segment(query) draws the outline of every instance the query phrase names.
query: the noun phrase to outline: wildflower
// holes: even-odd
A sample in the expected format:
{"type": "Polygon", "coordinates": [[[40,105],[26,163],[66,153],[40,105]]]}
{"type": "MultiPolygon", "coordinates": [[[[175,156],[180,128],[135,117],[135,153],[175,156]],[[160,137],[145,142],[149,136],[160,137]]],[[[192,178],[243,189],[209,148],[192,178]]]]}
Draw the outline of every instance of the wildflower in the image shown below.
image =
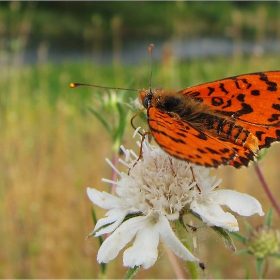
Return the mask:
{"type": "Polygon", "coordinates": [[[159,238],[178,256],[187,261],[199,261],[180,241],[171,228],[170,223],[179,219],[181,214],[184,210],[192,210],[206,225],[220,227],[233,231],[238,231],[238,222],[232,214],[223,210],[220,205],[225,205],[240,215],[249,216],[256,213],[263,215],[260,203],[255,199],[248,195],[229,190],[216,190],[221,181],[209,176],[209,169],[176,159],[167,154],[158,147],[152,146],[145,140],[142,144],[142,157],[138,160],[138,156],[131,150],[127,150],[120,146],[125,155],[125,160],[118,160],[128,168],[128,174],[120,172],[107,160],[111,167],[118,173],[120,180],[116,182],[106,179],[102,180],[116,185],[116,196],[95,189],[87,188],[87,194],[92,202],[102,208],[108,210],[104,218],[98,221],[91,235],[98,236],[105,234],[112,233],[102,244],[99,250],[97,258],[98,262],[106,263],[115,258],[122,249],[135,237],[133,245],[125,250],[123,256],[123,264],[130,267],[141,266],[145,269],[149,268],[157,261],[159,238]]]}
{"type": "Polygon", "coordinates": [[[280,235],[279,231],[272,228],[264,225],[265,226],[260,226],[252,231],[250,235],[246,241],[246,245],[248,246],[248,251],[252,254],[254,254],[257,258],[262,259],[268,255],[272,255],[278,252],[279,252],[280,244],[280,235]]]}

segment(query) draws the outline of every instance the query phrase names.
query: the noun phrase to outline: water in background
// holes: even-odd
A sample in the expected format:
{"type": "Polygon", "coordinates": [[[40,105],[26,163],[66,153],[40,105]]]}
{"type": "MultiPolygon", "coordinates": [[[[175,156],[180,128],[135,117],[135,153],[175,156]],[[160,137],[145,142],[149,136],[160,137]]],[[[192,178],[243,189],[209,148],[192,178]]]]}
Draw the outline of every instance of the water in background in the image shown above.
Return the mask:
{"type": "MultiPolygon", "coordinates": [[[[161,42],[136,41],[123,44],[122,48],[118,54],[119,59],[122,64],[137,64],[142,61],[149,59],[147,48],[152,42],[156,48],[153,54],[154,61],[160,60],[163,47],[169,46],[168,47],[176,57],[178,59],[184,59],[214,56],[230,56],[236,53],[251,54],[258,56],[268,52],[280,52],[280,40],[267,40],[261,43],[251,42],[244,42],[236,43],[229,40],[219,39],[210,39],[206,38],[188,41],[171,41],[161,42]]],[[[40,48],[35,50],[27,49],[24,54],[22,62],[25,64],[31,64],[48,60],[52,62],[60,63],[66,61],[91,60],[97,63],[104,64],[108,64],[112,63],[114,54],[113,50],[102,50],[97,53],[87,54],[83,53],[82,50],[74,51],[69,51],[66,49],[52,49],[51,47],[40,52],[40,48]],[[42,57],[41,52],[43,55],[43,60],[42,57]]]]}

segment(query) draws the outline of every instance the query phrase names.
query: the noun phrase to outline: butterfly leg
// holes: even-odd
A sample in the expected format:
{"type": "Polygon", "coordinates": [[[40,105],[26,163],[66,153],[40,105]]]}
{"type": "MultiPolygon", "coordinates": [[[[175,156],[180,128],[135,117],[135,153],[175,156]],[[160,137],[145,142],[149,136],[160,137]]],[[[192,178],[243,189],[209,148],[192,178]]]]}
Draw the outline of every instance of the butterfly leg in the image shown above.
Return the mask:
{"type": "Polygon", "coordinates": [[[133,167],[137,164],[137,163],[142,157],[143,153],[142,149],[143,151],[143,143],[145,139],[146,135],[152,134],[149,132],[144,132],[142,135],[141,133],[142,137],[140,147],[139,157],[138,158],[134,164],[133,167]]]}
{"type": "Polygon", "coordinates": [[[196,182],[196,186],[200,193],[201,193],[201,189],[199,187],[195,178],[193,167],[191,165],[190,169],[192,173],[193,181],[194,182],[196,182]]]}

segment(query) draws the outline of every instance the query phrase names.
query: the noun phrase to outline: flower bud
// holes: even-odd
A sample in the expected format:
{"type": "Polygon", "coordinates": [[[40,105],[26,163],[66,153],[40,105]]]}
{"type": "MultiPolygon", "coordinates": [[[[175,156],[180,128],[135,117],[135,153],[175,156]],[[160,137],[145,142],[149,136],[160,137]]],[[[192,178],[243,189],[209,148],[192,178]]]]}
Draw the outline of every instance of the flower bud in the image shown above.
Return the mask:
{"type": "Polygon", "coordinates": [[[280,233],[279,231],[266,226],[260,226],[251,232],[251,233],[246,242],[249,252],[250,252],[256,256],[257,258],[261,259],[267,256],[275,253],[279,251],[280,239],[280,233]]]}

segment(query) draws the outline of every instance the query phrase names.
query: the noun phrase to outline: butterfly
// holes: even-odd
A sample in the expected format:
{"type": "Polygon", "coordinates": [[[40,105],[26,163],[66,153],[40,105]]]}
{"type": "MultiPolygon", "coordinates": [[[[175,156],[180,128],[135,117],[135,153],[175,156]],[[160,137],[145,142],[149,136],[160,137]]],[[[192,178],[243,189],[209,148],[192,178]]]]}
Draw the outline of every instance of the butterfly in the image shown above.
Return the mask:
{"type": "MultiPolygon", "coordinates": [[[[221,165],[231,165],[237,168],[249,165],[255,158],[259,150],[270,147],[273,142],[280,141],[280,71],[268,71],[235,76],[191,87],[178,91],[172,91],[159,88],[152,90],[151,86],[147,89],[142,90],[119,88],[114,89],[137,91],[144,107],[147,111],[147,122],[151,133],[154,139],[163,150],[174,157],[196,164],[207,167],[217,167],[221,165]]],[[[109,87],[79,83],[70,83],[71,88],[82,85],[106,89],[113,89],[109,87]]],[[[151,78],[152,76],[152,50],[154,46],[150,44],[149,49],[151,60],[151,78]]]]}
{"type": "Polygon", "coordinates": [[[257,152],[261,149],[270,147],[273,142],[280,140],[280,71],[269,71],[235,76],[191,87],[178,91],[170,91],[162,89],[151,89],[139,91],[143,106],[147,109],[147,121],[153,138],[164,151],[177,158],[196,164],[208,167],[217,167],[221,165],[231,165],[235,167],[248,166],[250,162],[254,160],[257,152]]]}

